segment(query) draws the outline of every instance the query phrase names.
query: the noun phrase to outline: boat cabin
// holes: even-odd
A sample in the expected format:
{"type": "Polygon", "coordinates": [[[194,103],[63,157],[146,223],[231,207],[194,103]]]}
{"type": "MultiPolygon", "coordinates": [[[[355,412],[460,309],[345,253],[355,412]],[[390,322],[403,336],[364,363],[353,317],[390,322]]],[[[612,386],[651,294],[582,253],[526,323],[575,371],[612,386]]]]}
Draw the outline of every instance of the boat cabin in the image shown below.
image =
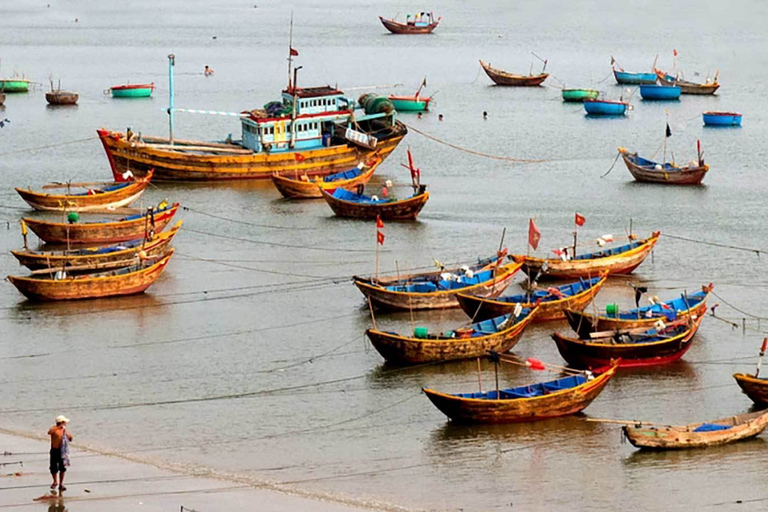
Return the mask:
{"type": "Polygon", "coordinates": [[[331,145],[332,138],[337,135],[343,136],[349,122],[353,119],[358,122],[382,116],[378,114],[368,115],[362,113],[355,115],[355,109],[359,108],[354,99],[346,97],[342,91],[329,86],[297,88],[290,87],[282,92],[282,102],[269,102],[263,109],[253,110],[249,115],[241,117],[242,133],[242,146],[257,152],[277,152],[299,150],[309,150],[331,145]]]}

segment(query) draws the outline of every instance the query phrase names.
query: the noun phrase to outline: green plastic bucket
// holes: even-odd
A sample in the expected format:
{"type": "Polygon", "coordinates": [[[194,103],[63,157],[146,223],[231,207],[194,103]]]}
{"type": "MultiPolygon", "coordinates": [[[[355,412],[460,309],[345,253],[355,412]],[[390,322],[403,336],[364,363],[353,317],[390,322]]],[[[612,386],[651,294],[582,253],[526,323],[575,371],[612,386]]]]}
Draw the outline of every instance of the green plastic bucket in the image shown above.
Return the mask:
{"type": "Polygon", "coordinates": [[[425,327],[415,327],[414,330],[414,336],[418,339],[426,339],[428,335],[428,329],[425,327]]]}
{"type": "Polygon", "coordinates": [[[610,316],[615,316],[617,315],[619,310],[617,304],[610,304],[606,305],[606,314],[610,316]]]}

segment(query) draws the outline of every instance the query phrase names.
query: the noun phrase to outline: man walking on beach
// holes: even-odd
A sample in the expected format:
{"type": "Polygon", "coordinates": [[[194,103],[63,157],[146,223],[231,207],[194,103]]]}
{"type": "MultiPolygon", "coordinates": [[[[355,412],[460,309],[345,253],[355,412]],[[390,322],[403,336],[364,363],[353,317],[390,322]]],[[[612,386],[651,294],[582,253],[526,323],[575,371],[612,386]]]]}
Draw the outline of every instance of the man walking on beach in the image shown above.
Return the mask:
{"type": "Polygon", "coordinates": [[[55,419],[56,425],[49,429],[48,434],[51,438],[50,459],[50,471],[52,475],[53,481],[50,489],[54,489],[58,486],[60,491],[65,491],[64,480],[65,473],[69,464],[69,454],[68,443],[72,441],[73,437],[66,428],[69,419],[62,415],[55,419]]]}

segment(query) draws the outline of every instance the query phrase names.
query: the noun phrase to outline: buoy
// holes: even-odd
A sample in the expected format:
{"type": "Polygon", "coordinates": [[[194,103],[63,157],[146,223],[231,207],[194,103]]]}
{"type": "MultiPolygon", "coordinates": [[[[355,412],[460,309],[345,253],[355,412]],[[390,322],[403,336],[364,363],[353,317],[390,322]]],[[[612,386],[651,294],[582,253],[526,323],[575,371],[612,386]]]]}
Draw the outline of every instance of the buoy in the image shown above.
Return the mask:
{"type": "Polygon", "coordinates": [[[654,168],[655,170],[660,171],[662,170],[662,166],[660,164],[656,164],[654,168]]]}

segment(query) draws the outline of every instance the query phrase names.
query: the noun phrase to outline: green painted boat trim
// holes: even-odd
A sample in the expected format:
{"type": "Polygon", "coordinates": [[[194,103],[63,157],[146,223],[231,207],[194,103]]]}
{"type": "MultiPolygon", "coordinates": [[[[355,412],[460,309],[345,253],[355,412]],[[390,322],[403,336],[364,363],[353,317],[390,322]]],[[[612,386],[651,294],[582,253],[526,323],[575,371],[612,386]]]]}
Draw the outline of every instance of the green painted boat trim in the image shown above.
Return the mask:
{"type": "Polygon", "coordinates": [[[426,111],[428,106],[428,102],[424,101],[404,100],[394,100],[390,99],[393,105],[398,112],[422,112],[426,111]]]}
{"type": "Polygon", "coordinates": [[[152,93],[152,88],[145,88],[125,89],[119,90],[111,89],[111,93],[113,98],[131,98],[146,97],[150,97],[152,93]]]}
{"type": "Polygon", "coordinates": [[[563,89],[562,92],[563,101],[568,102],[582,102],[588,99],[596,99],[599,95],[599,91],[590,89],[563,89]]]}
{"type": "Polygon", "coordinates": [[[0,79],[0,91],[7,93],[28,92],[29,88],[29,80],[23,79],[0,79]]]}

